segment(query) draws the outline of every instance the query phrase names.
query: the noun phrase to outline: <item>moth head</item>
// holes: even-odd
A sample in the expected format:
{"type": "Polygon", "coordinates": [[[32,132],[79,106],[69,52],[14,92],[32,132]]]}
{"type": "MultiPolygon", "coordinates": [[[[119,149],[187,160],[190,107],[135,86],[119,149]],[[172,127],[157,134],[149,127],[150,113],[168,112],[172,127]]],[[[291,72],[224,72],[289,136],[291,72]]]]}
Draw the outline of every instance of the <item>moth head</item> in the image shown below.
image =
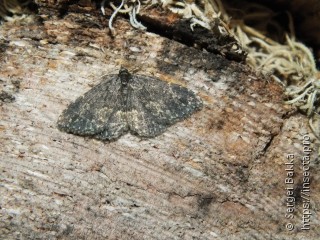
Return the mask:
{"type": "Polygon", "coordinates": [[[122,85],[126,86],[130,80],[132,76],[131,75],[127,69],[123,67],[122,66],[119,72],[119,77],[122,84],[122,85]]]}

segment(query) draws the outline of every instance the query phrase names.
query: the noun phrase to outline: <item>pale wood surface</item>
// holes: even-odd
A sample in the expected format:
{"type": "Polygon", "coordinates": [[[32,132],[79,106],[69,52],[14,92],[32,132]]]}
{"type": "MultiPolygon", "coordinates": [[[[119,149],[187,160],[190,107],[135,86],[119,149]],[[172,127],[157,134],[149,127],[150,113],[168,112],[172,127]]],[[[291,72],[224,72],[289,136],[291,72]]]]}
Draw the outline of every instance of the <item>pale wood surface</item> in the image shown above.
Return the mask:
{"type": "Polygon", "coordinates": [[[21,81],[19,90],[12,91],[16,101],[0,105],[0,218],[0,239],[317,239],[319,235],[319,166],[313,150],[311,160],[312,171],[311,198],[313,212],[310,231],[301,231],[302,199],[296,202],[295,230],[291,232],[285,229],[286,194],[284,181],[286,177],[285,164],[287,154],[295,154],[295,171],[298,190],[301,177],[302,136],[308,133],[314,146],[315,139],[308,128],[307,119],[282,103],[282,88],[270,80],[262,79],[243,65],[180,44],[153,34],[132,29],[124,19],[118,18],[115,25],[118,34],[113,39],[109,36],[106,27],[84,27],[80,22],[86,17],[80,14],[70,13],[60,19],[48,19],[41,23],[31,18],[3,24],[0,28],[2,45],[0,78],[7,87],[15,80],[21,81]],[[188,119],[173,126],[161,136],[145,140],[128,134],[113,142],[103,142],[59,132],[56,127],[57,118],[69,103],[98,83],[102,75],[117,72],[121,64],[138,73],[157,76],[166,81],[172,81],[185,86],[194,91],[204,100],[205,108],[188,119]]]}

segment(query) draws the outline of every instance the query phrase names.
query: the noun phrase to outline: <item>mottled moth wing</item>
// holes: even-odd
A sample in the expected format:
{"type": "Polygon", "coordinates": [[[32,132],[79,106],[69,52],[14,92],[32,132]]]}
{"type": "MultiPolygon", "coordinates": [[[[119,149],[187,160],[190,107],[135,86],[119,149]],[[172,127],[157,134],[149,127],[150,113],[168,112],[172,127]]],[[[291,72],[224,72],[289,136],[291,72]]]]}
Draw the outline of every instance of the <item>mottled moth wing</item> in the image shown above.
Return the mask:
{"type": "Polygon", "coordinates": [[[119,96],[121,86],[121,82],[118,75],[109,75],[100,83],[70,104],[66,110],[64,110],[58,121],[58,127],[60,130],[79,135],[88,135],[90,136],[95,135],[95,137],[102,139],[110,139],[119,137],[123,132],[127,130],[127,124],[124,113],[124,105],[122,96],[119,96]]]}
{"type": "Polygon", "coordinates": [[[177,122],[186,118],[196,111],[202,109],[202,101],[192,92],[186,88],[176,84],[171,84],[156,78],[144,76],[135,75],[130,83],[130,88],[133,88],[129,93],[129,97],[127,119],[129,126],[131,132],[143,137],[153,137],[158,135],[165,131],[170,126],[177,122]]]}

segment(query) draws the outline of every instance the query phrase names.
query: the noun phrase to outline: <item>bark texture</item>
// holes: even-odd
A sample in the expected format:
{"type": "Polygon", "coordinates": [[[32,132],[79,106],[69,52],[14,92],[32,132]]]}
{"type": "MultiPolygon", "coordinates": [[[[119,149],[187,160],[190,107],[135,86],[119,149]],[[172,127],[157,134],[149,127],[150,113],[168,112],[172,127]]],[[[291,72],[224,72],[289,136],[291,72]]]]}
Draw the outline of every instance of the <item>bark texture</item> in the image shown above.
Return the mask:
{"type": "Polygon", "coordinates": [[[307,119],[282,103],[282,89],[275,82],[262,78],[244,65],[145,31],[134,30],[124,18],[118,17],[115,23],[117,35],[110,38],[106,17],[101,17],[98,11],[85,5],[59,16],[46,14],[50,6],[38,1],[42,18],[32,17],[3,24],[0,28],[1,40],[1,70],[0,75],[2,91],[12,96],[2,101],[0,108],[0,239],[319,239],[319,219],[320,186],[318,177],[319,167],[314,148],[310,154],[311,195],[310,200],[310,230],[301,230],[303,199],[301,195],[302,179],[303,136],[308,135],[311,147],[315,148],[316,142],[308,127],[307,119]],[[178,123],[156,138],[142,139],[128,134],[113,142],[103,142],[58,131],[56,124],[58,117],[68,104],[100,81],[99,76],[118,72],[120,64],[137,73],[154,76],[183,85],[194,91],[203,99],[205,107],[185,121],[178,123]],[[287,204],[286,165],[288,154],[294,154],[294,190],[295,198],[293,219],[286,219],[287,204]],[[288,221],[295,225],[293,232],[285,228],[288,221]]]}

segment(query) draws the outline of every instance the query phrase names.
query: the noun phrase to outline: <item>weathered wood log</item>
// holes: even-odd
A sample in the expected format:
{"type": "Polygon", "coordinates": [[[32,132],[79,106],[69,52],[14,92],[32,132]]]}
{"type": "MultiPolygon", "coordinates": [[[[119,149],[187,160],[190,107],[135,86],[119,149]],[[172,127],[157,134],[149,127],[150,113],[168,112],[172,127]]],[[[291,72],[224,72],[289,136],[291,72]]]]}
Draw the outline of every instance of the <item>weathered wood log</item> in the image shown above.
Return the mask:
{"type": "Polygon", "coordinates": [[[105,19],[93,12],[90,16],[77,12],[67,12],[61,17],[52,18],[43,14],[41,21],[35,17],[5,23],[0,27],[1,41],[1,78],[4,91],[15,97],[12,102],[2,102],[0,109],[0,214],[0,239],[303,239],[316,239],[319,235],[319,178],[316,174],[320,165],[316,162],[315,139],[308,128],[307,119],[283,103],[282,88],[276,83],[259,76],[243,64],[228,60],[219,55],[202,51],[146,31],[134,30],[125,19],[118,17],[115,23],[117,35],[110,38],[105,19]],[[100,81],[99,76],[117,72],[121,64],[141,74],[154,76],[183,85],[195,92],[203,99],[205,107],[199,112],[169,128],[163,135],[150,139],[144,139],[128,134],[112,142],[104,142],[61,132],[55,127],[58,117],[68,104],[100,81]],[[301,190],[310,189],[310,230],[302,230],[302,219],[306,199],[301,190]],[[302,157],[309,154],[311,183],[304,183],[302,157]],[[286,217],[290,210],[294,210],[292,220],[286,217]],[[295,180],[293,185],[284,183],[289,178],[295,180]],[[291,204],[287,197],[295,197],[295,202],[291,204]],[[311,152],[303,152],[304,147],[310,147],[311,152]],[[287,187],[293,187],[292,194],[288,194],[287,187]],[[288,230],[290,222],[295,227],[292,231],[288,230]],[[290,154],[294,155],[293,161],[287,158],[290,154]]]}

